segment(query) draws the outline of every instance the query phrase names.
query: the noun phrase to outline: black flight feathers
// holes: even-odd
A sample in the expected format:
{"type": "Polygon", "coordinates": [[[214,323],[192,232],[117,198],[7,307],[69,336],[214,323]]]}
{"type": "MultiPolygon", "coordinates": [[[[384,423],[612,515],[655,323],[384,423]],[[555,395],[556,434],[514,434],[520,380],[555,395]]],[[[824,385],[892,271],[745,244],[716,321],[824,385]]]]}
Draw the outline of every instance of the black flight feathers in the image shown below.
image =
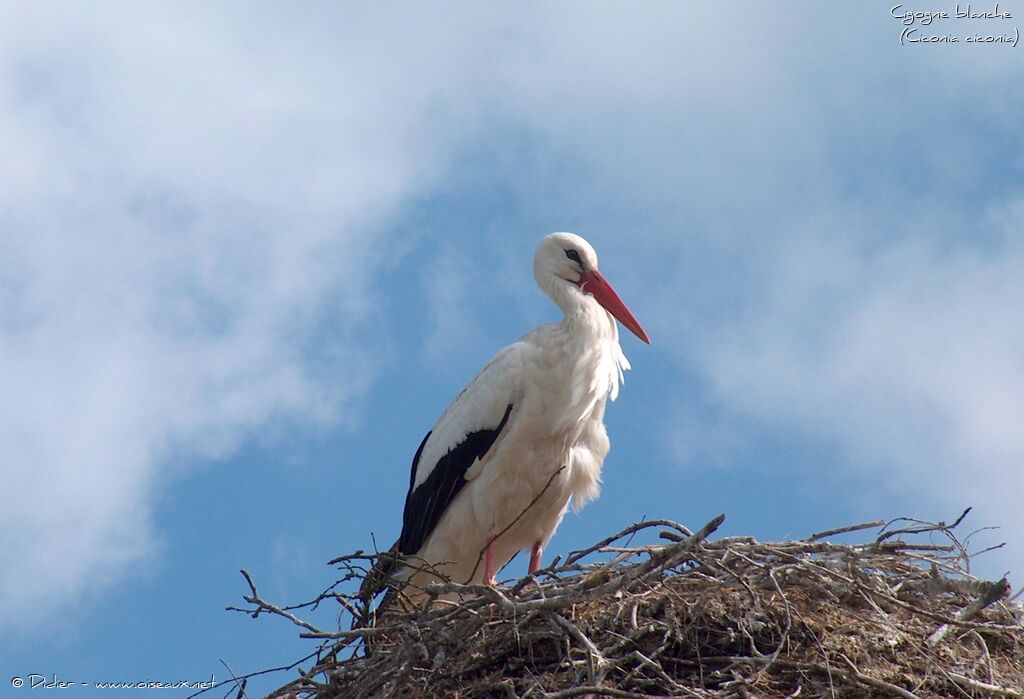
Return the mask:
{"type": "Polygon", "coordinates": [[[406,556],[416,554],[435,527],[446,509],[466,483],[465,476],[468,469],[479,459],[483,458],[494,443],[506,424],[513,408],[511,402],[498,425],[492,429],[485,429],[472,432],[440,458],[427,478],[417,487],[413,489],[420,458],[431,433],[427,433],[413,459],[410,480],[410,486],[404,509],[402,532],[398,544],[399,551],[406,556]]]}

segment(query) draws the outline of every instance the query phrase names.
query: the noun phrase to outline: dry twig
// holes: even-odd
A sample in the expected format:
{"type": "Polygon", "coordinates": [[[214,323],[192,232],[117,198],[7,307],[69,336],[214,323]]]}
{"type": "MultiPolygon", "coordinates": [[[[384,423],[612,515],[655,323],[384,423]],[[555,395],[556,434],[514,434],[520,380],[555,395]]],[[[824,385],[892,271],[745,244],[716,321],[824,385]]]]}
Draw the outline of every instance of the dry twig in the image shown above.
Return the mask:
{"type": "Polygon", "coordinates": [[[696,532],[666,520],[634,524],[551,567],[529,581],[507,589],[443,582],[425,586],[430,600],[455,593],[459,602],[429,604],[409,614],[388,615],[386,624],[360,629],[361,616],[372,618],[354,593],[343,592],[344,580],[357,585],[375,558],[359,553],[334,560],[348,576],[326,590],[315,603],[335,600],[354,629],[323,631],[293,614],[298,607],[277,606],[259,597],[249,574],[248,615],[276,615],[299,627],[302,636],[321,640],[314,664],[271,696],[316,699],[343,697],[500,697],[561,699],[571,697],[896,697],[1024,697],[1024,610],[1009,598],[1009,583],[978,581],[966,573],[966,548],[954,538],[953,526],[909,520],[914,526],[888,531],[866,544],[835,544],[824,539],[881,525],[877,522],[825,531],[801,541],[762,543],[748,537],[708,540],[725,518],[717,517],[696,532]],[[912,541],[938,533],[951,542],[946,546],[912,541]]]}

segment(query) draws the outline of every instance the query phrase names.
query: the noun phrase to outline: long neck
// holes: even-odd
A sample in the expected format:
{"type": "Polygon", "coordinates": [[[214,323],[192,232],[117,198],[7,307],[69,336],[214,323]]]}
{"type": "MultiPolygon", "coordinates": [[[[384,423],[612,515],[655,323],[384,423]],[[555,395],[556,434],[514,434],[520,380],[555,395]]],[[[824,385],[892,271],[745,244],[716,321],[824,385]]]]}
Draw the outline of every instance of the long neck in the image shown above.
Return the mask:
{"type": "Polygon", "coordinates": [[[563,312],[562,325],[574,335],[589,340],[618,340],[618,329],[614,319],[592,296],[580,292],[576,287],[568,285],[559,285],[549,290],[549,295],[563,312]]]}
{"type": "Polygon", "coordinates": [[[574,287],[563,286],[545,290],[564,313],[562,324],[570,337],[570,343],[576,345],[576,351],[598,359],[593,368],[597,376],[604,376],[605,386],[597,391],[599,396],[608,395],[612,401],[616,399],[623,374],[630,366],[619,344],[618,326],[614,319],[592,296],[583,294],[574,287]]]}

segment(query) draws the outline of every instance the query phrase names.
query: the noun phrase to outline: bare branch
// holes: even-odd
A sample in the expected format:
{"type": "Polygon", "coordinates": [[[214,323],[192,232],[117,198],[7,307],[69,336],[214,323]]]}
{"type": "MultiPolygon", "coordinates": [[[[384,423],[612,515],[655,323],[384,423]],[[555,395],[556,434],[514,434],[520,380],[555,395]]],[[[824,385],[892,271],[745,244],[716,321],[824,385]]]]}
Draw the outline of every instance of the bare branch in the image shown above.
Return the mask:
{"type": "MultiPolygon", "coordinates": [[[[282,617],[319,644],[316,652],[287,668],[304,668],[271,697],[295,699],[336,699],[340,697],[435,696],[542,698],[680,696],[709,699],[753,697],[880,696],[919,699],[925,696],[984,696],[1020,698],[1024,679],[1024,606],[1012,600],[1008,580],[980,581],[965,571],[966,546],[952,530],[963,521],[966,512],[949,525],[905,518],[889,521],[884,532],[864,543],[838,544],[824,539],[883,525],[876,521],[823,531],[801,541],[760,542],[750,537],[710,538],[725,520],[719,515],[694,532],[667,519],[635,523],[509,587],[467,585],[443,579],[413,587],[406,599],[428,600],[390,610],[373,619],[356,589],[387,552],[335,557],[346,576],[303,605],[276,605],[264,599],[247,571],[246,614],[282,617]],[[374,623],[345,630],[321,629],[295,615],[296,609],[333,603],[341,621],[368,618],[374,623]]],[[[234,679],[241,693],[252,674],[234,679]]],[[[405,558],[402,565],[426,565],[405,558]]]]}
{"type": "Polygon", "coordinates": [[[886,524],[885,520],[874,521],[827,530],[813,534],[805,540],[812,542],[821,539],[841,534],[864,530],[864,529],[880,527],[886,524]]]}

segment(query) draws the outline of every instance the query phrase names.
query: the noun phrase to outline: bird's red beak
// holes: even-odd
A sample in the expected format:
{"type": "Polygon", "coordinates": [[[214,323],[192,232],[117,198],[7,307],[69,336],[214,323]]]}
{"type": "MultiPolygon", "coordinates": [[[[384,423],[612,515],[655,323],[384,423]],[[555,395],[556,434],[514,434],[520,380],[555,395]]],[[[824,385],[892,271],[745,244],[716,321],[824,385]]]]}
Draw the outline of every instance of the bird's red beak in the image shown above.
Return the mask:
{"type": "Polygon", "coordinates": [[[613,315],[623,326],[629,330],[645,343],[650,344],[650,341],[646,333],[610,284],[597,269],[590,272],[582,272],[578,285],[582,291],[593,296],[596,301],[613,315]]]}

